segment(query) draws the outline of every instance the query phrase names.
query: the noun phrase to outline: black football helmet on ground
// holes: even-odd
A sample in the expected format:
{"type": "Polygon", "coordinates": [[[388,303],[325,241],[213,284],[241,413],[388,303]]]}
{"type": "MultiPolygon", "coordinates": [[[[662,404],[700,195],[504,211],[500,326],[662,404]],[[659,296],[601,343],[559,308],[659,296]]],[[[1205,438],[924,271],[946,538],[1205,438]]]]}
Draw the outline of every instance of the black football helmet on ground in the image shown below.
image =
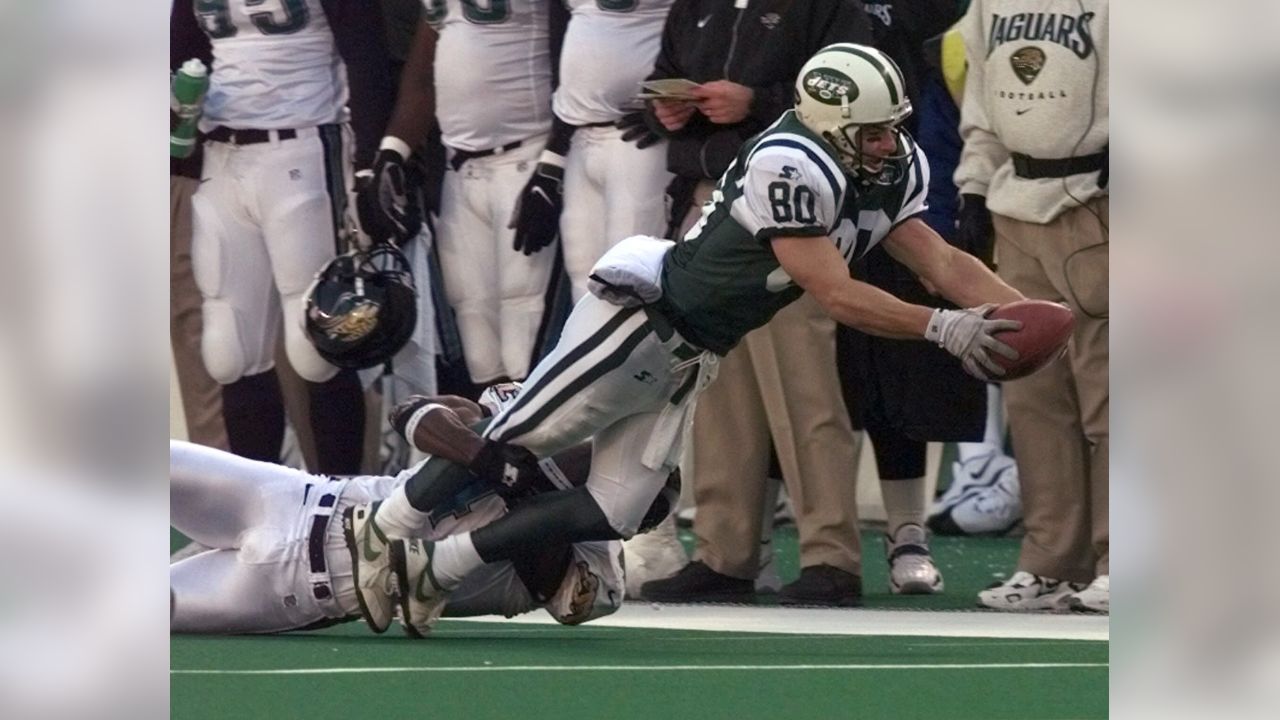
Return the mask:
{"type": "Polygon", "coordinates": [[[413,332],[417,321],[417,295],[411,270],[405,256],[394,246],[382,243],[365,251],[354,250],[336,257],[317,273],[316,278],[306,295],[305,320],[307,334],[321,356],[337,367],[360,369],[373,367],[386,362],[407,343],[413,332]]]}

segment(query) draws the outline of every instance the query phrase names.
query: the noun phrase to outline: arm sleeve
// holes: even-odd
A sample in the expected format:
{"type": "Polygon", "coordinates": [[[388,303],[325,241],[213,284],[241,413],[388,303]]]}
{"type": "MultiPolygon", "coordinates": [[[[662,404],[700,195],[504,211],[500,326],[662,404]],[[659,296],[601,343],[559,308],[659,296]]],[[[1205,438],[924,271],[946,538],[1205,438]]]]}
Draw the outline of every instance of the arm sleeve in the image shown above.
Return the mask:
{"type": "Polygon", "coordinates": [[[194,14],[193,3],[180,0],[171,4],[170,54],[170,70],[175,71],[186,61],[193,58],[201,59],[207,66],[212,63],[212,52],[210,40],[200,28],[194,14]]]}
{"type": "Polygon", "coordinates": [[[964,41],[967,70],[960,122],[960,134],[964,143],[954,179],[961,193],[986,196],[989,183],[996,169],[1007,161],[1008,153],[997,137],[990,123],[985,102],[987,92],[984,74],[986,45],[982,30],[982,1],[974,0],[959,26],[964,41]]]}
{"type": "Polygon", "coordinates": [[[797,147],[793,141],[785,139],[762,142],[748,157],[742,180],[744,193],[730,205],[730,215],[738,224],[761,240],[779,236],[812,236],[827,235],[836,223],[839,206],[844,190],[838,168],[829,159],[797,147]]]}
{"type": "MultiPolygon", "coordinates": [[[[653,69],[646,79],[650,80],[680,77],[682,73],[678,63],[675,47],[683,25],[689,22],[686,17],[688,3],[683,0],[676,0],[665,20],[658,53],[653,69]]],[[[655,115],[652,102],[645,102],[644,107],[644,114],[647,126],[661,137],[672,137],[673,133],[665,128],[655,115]]]]}
{"type": "Polygon", "coordinates": [[[355,166],[358,170],[371,166],[381,138],[390,118],[395,96],[390,56],[386,48],[385,29],[379,4],[365,0],[321,0],[332,31],[337,49],[346,67],[349,90],[348,106],[352,116],[352,126],[356,136],[355,166]]]}

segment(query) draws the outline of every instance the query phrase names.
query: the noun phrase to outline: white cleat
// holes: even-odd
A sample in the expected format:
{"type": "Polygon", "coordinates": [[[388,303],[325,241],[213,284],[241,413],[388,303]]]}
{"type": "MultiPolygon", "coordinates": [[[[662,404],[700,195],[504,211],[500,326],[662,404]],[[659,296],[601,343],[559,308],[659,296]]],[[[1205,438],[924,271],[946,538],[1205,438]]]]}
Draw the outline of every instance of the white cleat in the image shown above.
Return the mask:
{"type": "Polygon", "coordinates": [[[983,591],[978,594],[978,606],[997,610],[1023,612],[1065,612],[1069,610],[1068,600],[1071,596],[1084,588],[1083,584],[1064,581],[1038,576],[1025,571],[1017,571],[1012,577],[983,591]]]}
{"type": "Polygon", "coordinates": [[[432,561],[435,544],[418,539],[395,539],[389,547],[395,575],[398,581],[402,628],[408,636],[419,639],[426,638],[442,613],[451,593],[437,581],[432,568],[432,561]]]}
{"type": "Polygon", "coordinates": [[[1101,614],[1109,615],[1109,575],[1099,575],[1086,588],[1070,596],[1068,603],[1071,609],[1077,612],[1101,614]]]}
{"type": "Polygon", "coordinates": [[[939,593],[944,590],[944,581],[942,575],[935,565],[930,553],[927,536],[923,527],[913,522],[900,526],[893,537],[885,536],[886,555],[889,565],[890,586],[892,594],[930,594],[939,593]]]}
{"type": "Polygon", "coordinates": [[[384,633],[390,625],[393,616],[395,580],[393,576],[389,548],[389,539],[376,523],[375,515],[381,502],[354,506],[343,513],[343,532],[351,556],[353,577],[357,598],[363,619],[375,633],[384,633]]]}

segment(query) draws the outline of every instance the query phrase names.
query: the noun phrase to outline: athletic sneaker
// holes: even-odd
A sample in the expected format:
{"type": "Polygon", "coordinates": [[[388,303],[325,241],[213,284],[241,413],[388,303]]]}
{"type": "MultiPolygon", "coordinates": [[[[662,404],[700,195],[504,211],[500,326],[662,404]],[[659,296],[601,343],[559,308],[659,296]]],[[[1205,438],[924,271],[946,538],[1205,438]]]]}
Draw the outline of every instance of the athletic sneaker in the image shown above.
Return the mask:
{"type": "Polygon", "coordinates": [[[1039,611],[1056,612],[1065,612],[1069,610],[1068,597],[1086,587],[1081,583],[1074,583],[1047,578],[1020,570],[1002,583],[997,583],[978,593],[978,606],[1006,611],[1035,612],[1039,611]]]}
{"type": "Polygon", "coordinates": [[[861,605],[862,590],[860,577],[846,571],[827,565],[803,567],[800,576],[797,580],[782,587],[778,595],[779,605],[790,606],[850,607],[861,605]]]}
{"type": "Polygon", "coordinates": [[[952,463],[952,482],[944,495],[935,502],[928,521],[929,529],[940,535],[1003,535],[1016,527],[1023,517],[1017,467],[1014,459],[1001,453],[993,453],[977,456],[963,463],[952,463]]]}
{"type": "Polygon", "coordinates": [[[394,602],[395,582],[392,572],[388,537],[378,526],[374,518],[381,501],[370,504],[362,504],[347,509],[343,515],[343,525],[344,537],[351,556],[353,577],[358,602],[363,619],[376,634],[385,632],[392,620],[394,602]]]}
{"type": "Polygon", "coordinates": [[[623,543],[624,565],[626,572],[626,594],[631,597],[641,597],[641,587],[648,582],[672,577],[690,562],[677,536],[675,519],[669,516],[650,531],[637,535],[623,543]]]}
{"type": "Polygon", "coordinates": [[[908,523],[899,527],[893,536],[884,535],[885,549],[889,567],[890,590],[894,594],[931,594],[943,592],[944,581],[931,556],[925,529],[916,523],[908,523]]]}
{"type": "Polygon", "coordinates": [[[1071,609],[1077,612],[1104,614],[1109,614],[1109,575],[1099,575],[1086,588],[1070,596],[1068,602],[1071,609]]]}
{"type": "Polygon", "coordinates": [[[755,593],[752,580],[736,578],[718,573],[701,561],[693,561],[669,578],[644,583],[639,594],[640,599],[655,602],[678,603],[738,603],[747,604],[755,602],[755,593]]]}
{"type": "Polygon", "coordinates": [[[416,539],[396,539],[389,546],[393,574],[398,580],[398,593],[400,601],[402,628],[409,637],[421,639],[426,637],[444,610],[450,593],[438,583],[431,566],[435,544],[430,542],[416,539]]]}

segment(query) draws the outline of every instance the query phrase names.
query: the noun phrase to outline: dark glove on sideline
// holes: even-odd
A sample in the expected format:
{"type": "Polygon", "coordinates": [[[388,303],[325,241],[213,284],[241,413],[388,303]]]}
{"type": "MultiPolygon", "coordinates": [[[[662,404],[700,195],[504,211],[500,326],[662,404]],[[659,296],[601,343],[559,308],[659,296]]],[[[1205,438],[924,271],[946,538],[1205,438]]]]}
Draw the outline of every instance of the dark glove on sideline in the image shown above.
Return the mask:
{"type": "Polygon", "coordinates": [[[550,151],[544,151],[538,162],[530,179],[521,193],[508,227],[516,229],[513,249],[527,255],[535,254],[554,242],[558,236],[560,215],[563,209],[563,157],[550,151]]]}
{"type": "Polygon", "coordinates": [[[663,138],[647,124],[644,111],[637,111],[625,115],[616,122],[616,127],[622,131],[621,140],[629,142],[634,142],[639,149],[644,149],[653,146],[663,138]]]}

